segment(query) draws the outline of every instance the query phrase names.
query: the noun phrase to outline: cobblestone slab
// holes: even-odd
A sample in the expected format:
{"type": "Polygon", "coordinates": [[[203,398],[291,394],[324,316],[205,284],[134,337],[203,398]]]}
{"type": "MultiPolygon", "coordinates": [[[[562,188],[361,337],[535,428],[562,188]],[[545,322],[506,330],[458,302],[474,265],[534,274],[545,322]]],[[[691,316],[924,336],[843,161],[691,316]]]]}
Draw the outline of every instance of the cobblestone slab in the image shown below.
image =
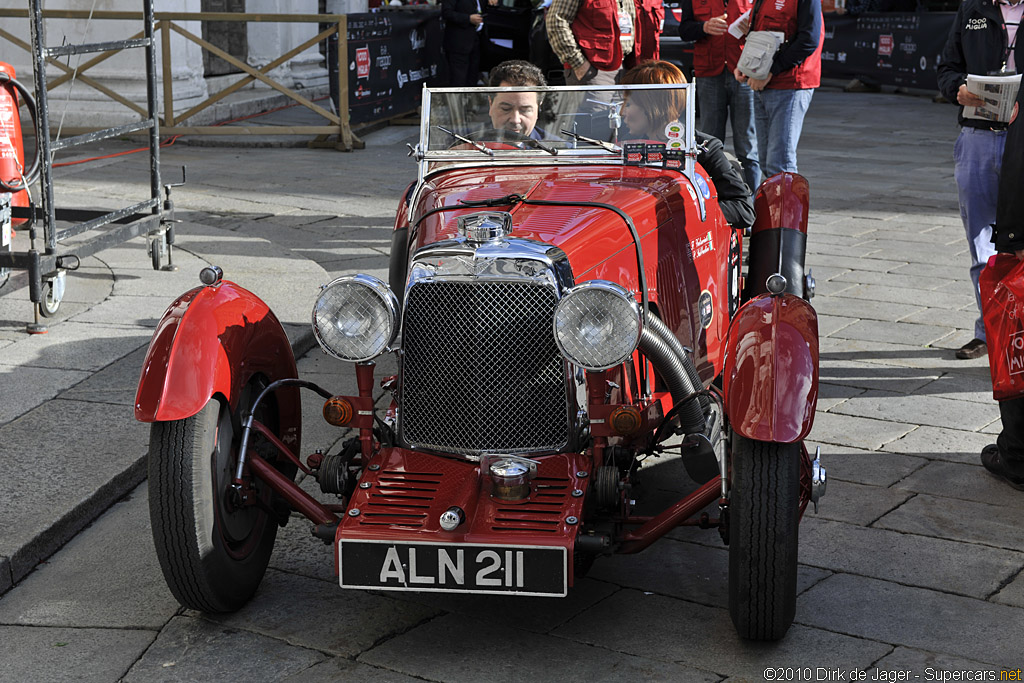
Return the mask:
{"type": "Polygon", "coordinates": [[[961,310],[951,311],[947,309],[931,308],[918,310],[900,319],[899,322],[914,323],[928,325],[949,326],[959,331],[968,331],[973,334],[974,322],[977,316],[976,312],[965,311],[961,310]]]}
{"type": "MultiPolygon", "coordinates": [[[[828,519],[865,526],[892,510],[897,508],[914,494],[906,490],[863,485],[849,481],[836,480],[829,482],[826,494],[819,502],[819,509],[817,513],[813,512],[813,505],[809,509],[805,517],[828,519]]],[[[828,469],[828,461],[823,448],[823,462],[828,469]]]]}
{"type": "Polygon", "coordinates": [[[907,275],[896,273],[884,273],[876,271],[858,270],[851,270],[835,277],[833,281],[846,282],[858,284],[872,284],[890,287],[909,288],[923,290],[931,290],[953,281],[949,279],[938,279],[921,276],[907,275]]]}
{"type": "Polygon", "coordinates": [[[829,335],[838,338],[867,340],[884,339],[899,339],[901,343],[919,346],[928,346],[957,332],[954,327],[916,324],[907,322],[893,323],[885,321],[861,320],[845,327],[829,335]]]}
{"type": "Polygon", "coordinates": [[[899,438],[914,429],[914,425],[905,423],[894,422],[833,413],[820,413],[815,413],[815,420],[810,437],[818,442],[848,446],[870,450],[878,450],[882,445],[899,438]]]}
{"type": "Polygon", "coordinates": [[[991,601],[1021,608],[1024,608],[1024,572],[1019,574],[996,594],[990,598],[991,601]]]}
{"type": "Polygon", "coordinates": [[[819,382],[819,393],[817,398],[816,409],[819,411],[827,411],[832,409],[839,404],[859,395],[863,394],[867,390],[842,385],[823,382],[819,382]]]}
{"type": "Polygon", "coordinates": [[[0,365],[0,383],[7,399],[0,401],[0,425],[5,424],[60,394],[65,390],[91,376],[88,372],[62,369],[19,367],[11,365],[0,365]]]}
{"type": "Polygon", "coordinates": [[[110,523],[90,527],[74,538],[51,560],[41,565],[0,601],[0,623],[18,625],[72,627],[102,627],[159,630],[180,608],[167,588],[154,551],[149,520],[146,485],[144,484],[104,514],[110,523]],[[105,567],[103,572],[83,572],[82,567],[105,567]],[[110,563],[109,558],[117,556],[117,563],[110,563]],[[123,600],[124,595],[130,595],[132,600],[123,600]]]}
{"type": "Polygon", "coordinates": [[[995,403],[992,394],[991,376],[987,368],[970,367],[956,373],[945,374],[922,389],[920,393],[940,398],[980,403],[992,407],[995,403]]]}
{"type": "Polygon", "coordinates": [[[842,291],[842,297],[872,301],[881,306],[887,303],[894,303],[917,306],[956,309],[974,300],[970,290],[961,283],[956,283],[958,288],[957,292],[946,292],[940,295],[933,291],[904,288],[894,288],[886,286],[869,284],[863,285],[855,285],[842,291]]]}
{"type": "Polygon", "coordinates": [[[805,604],[814,604],[814,610],[798,611],[797,620],[801,623],[832,631],[1010,668],[1016,668],[1020,662],[1020,633],[1024,631],[1024,611],[975,599],[848,574],[836,574],[820,583],[801,597],[805,604]]]}
{"type": "Polygon", "coordinates": [[[819,337],[829,336],[842,329],[859,321],[857,318],[842,316],[836,316],[824,314],[819,314],[818,319],[819,337]]]}
{"type": "MultiPolygon", "coordinates": [[[[434,609],[482,621],[502,628],[506,627],[539,633],[547,633],[618,590],[618,586],[604,581],[591,579],[589,573],[587,578],[578,579],[565,598],[555,599],[536,597],[519,597],[428,593],[400,592],[388,594],[396,599],[426,605],[434,609]]],[[[610,558],[600,557],[595,562],[595,567],[600,566],[610,558]]]]}
{"type": "MultiPolygon", "coordinates": [[[[698,605],[659,595],[650,595],[637,591],[623,590],[579,616],[554,633],[567,639],[659,660],[679,661],[701,669],[723,672],[762,681],[765,667],[807,667],[809,653],[827,653],[829,665],[850,668],[864,668],[891,650],[890,646],[869,640],[794,626],[782,641],[770,644],[748,642],[737,637],[727,610],[698,605]]],[[[797,600],[797,621],[806,612],[816,612],[819,608],[813,601],[802,596],[797,600]]],[[[812,588],[805,596],[819,591],[812,588]]]]}
{"type": "Polygon", "coordinates": [[[179,616],[171,620],[141,658],[132,666],[123,680],[127,683],[233,680],[274,681],[305,670],[327,659],[323,654],[247,631],[226,627],[201,619],[188,616],[179,616]]]}
{"type": "Polygon", "coordinates": [[[976,361],[957,360],[951,350],[928,347],[918,347],[883,341],[876,341],[841,339],[828,337],[820,340],[819,348],[822,360],[857,360],[868,363],[945,371],[964,369],[971,362],[981,367],[980,359],[976,361]]]}
{"type": "Polygon", "coordinates": [[[905,393],[914,393],[939,377],[940,373],[933,370],[927,370],[875,363],[869,363],[847,358],[840,359],[822,358],[819,364],[819,377],[820,381],[868,390],[873,389],[905,393]]]}
{"type": "MultiPolygon", "coordinates": [[[[708,606],[728,608],[728,548],[723,546],[711,547],[667,539],[658,542],[638,555],[618,555],[598,559],[589,576],[625,587],[656,593],[708,606]]],[[[826,577],[829,573],[812,567],[800,566],[797,591],[801,592],[826,577]]]]}
{"type": "Polygon", "coordinates": [[[10,557],[14,581],[20,580],[41,560],[69,540],[99,514],[140,482],[144,476],[144,459],[148,446],[148,426],[135,422],[128,408],[114,408],[123,411],[122,419],[111,420],[112,406],[79,401],[51,400],[0,429],[0,459],[8,474],[0,479],[0,555],[10,557]],[[73,433],[74,441],[62,440],[73,433]],[[60,485],[74,482],[74,486],[60,485]]]}
{"type": "Polygon", "coordinates": [[[980,451],[986,445],[995,441],[991,435],[963,430],[938,427],[922,426],[902,437],[883,446],[883,450],[890,452],[921,456],[926,458],[973,464],[980,463],[980,451]]]}
{"type": "Polygon", "coordinates": [[[85,371],[96,371],[125,356],[148,342],[152,332],[141,328],[116,328],[68,321],[60,325],[60,334],[28,335],[4,349],[4,364],[22,367],[35,367],[85,371]]]}
{"type": "MultiPolygon", "coordinates": [[[[881,305],[867,300],[846,298],[832,295],[826,288],[820,287],[812,302],[817,313],[827,315],[850,317],[863,320],[880,320],[893,322],[919,311],[924,310],[922,306],[903,304],[891,304],[881,305]]],[[[845,288],[841,282],[835,289],[845,288]]]]}
{"type": "Polygon", "coordinates": [[[858,258],[854,257],[819,254],[809,254],[806,260],[806,265],[810,267],[826,266],[843,268],[853,270],[871,270],[883,272],[888,272],[907,263],[906,261],[890,259],[872,258],[858,258]]]}
{"type": "Polygon", "coordinates": [[[1024,554],[996,548],[926,536],[806,518],[801,526],[800,562],[832,571],[849,573],[979,598],[984,598],[996,591],[1024,566],[1024,554]],[[964,582],[963,576],[971,577],[970,581],[964,582]]]}
{"type": "Polygon", "coordinates": [[[421,622],[439,614],[438,610],[363,591],[343,590],[334,584],[269,569],[256,595],[239,611],[229,615],[208,616],[210,620],[229,628],[243,629],[295,645],[340,656],[353,657],[370,648],[377,642],[408,630],[421,622]],[[308,608],[311,604],[319,606],[314,612],[308,608]]]}
{"type": "Polygon", "coordinates": [[[154,328],[173,299],[167,297],[133,296],[115,296],[108,299],[71,318],[74,322],[91,323],[100,323],[108,325],[127,326],[154,328]]]}
{"type": "Polygon", "coordinates": [[[375,667],[341,658],[332,658],[324,662],[315,665],[299,673],[291,675],[281,679],[281,683],[322,683],[328,681],[349,681],[361,683],[416,683],[424,679],[404,675],[389,669],[375,667]]]}
{"type": "Polygon", "coordinates": [[[63,393],[64,398],[90,402],[116,404],[133,407],[142,367],[148,348],[147,344],[80,382],[63,393]]]}
{"type": "Polygon", "coordinates": [[[11,568],[9,558],[0,556],[0,595],[10,589],[13,583],[11,568]]]}
{"type": "MultiPolygon", "coordinates": [[[[983,680],[981,672],[991,672],[997,674],[1004,669],[986,663],[903,647],[896,647],[893,652],[880,660],[876,665],[877,669],[884,672],[894,672],[905,671],[909,672],[907,680],[955,680],[959,676],[961,680],[983,680]]],[[[894,675],[888,680],[898,680],[894,675]]]]}
{"type": "Polygon", "coordinates": [[[1016,513],[1007,515],[1007,508],[985,503],[957,500],[920,494],[878,520],[873,526],[909,533],[993,546],[1018,551],[1024,549],[1024,527],[1016,513]]]}
{"type": "Polygon", "coordinates": [[[994,402],[987,404],[960,401],[928,395],[922,395],[921,391],[909,396],[893,392],[885,392],[874,390],[865,393],[848,402],[836,407],[833,412],[859,417],[883,420],[897,419],[908,423],[941,427],[949,425],[950,415],[956,415],[957,425],[973,431],[983,428],[998,416],[998,407],[994,402]]]}
{"type": "MultiPolygon", "coordinates": [[[[939,265],[915,262],[902,264],[894,269],[892,273],[904,275],[912,275],[924,277],[933,277],[942,280],[947,280],[951,279],[965,283],[970,283],[969,263],[965,261],[960,268],[951,268],[945,265],[939,265]]],[[[967,285],[968,289],[972,285],[967,285]]]]}
{"type": "MultiPolygon", "coordinates": [[[[815,447],[821,445],[822,464],[826,467],[829,481],[845,481],[872,486],[888,487],[904,478],[927,463],[925,459],[912,456],[881,452],[850,447],[822,444],[811,439],[806,442],[809,452],[814,453],[815,447]]],[[[832,502],[827,497],[821,502],[824,506],[832,502]]]]}
{"type": "Polygon", "coordinates": [[[944,497],[990,503],[1003,506],[1008,510],[1024,511],[1024,496],[981,468],[979,459],[979,465],[971,465],[948,462],[933,461],[897,484],[897,488],[944,497]]]}
{"type": "MultiPolygon", "coordinates": [[[[380,645],[359,657],[358,661],[433,680],[474,683],[485,680],[502,681],[534,681],[538,683],[557,683],[569,679],[599,682],[620,681],[624,679],[650,681],[717,681],[721,677],[685,664],[674,663],[679,657],[651,658],[623,653],[618,646],[592,648],[560,637],[542,636],[502,626],[448,616],[433,621],[380,645]],[[571,669],[554,663],[572,662],[571,669]],[[508,647],[495,647],[506,643],[508,647]]],[[[615,620],[602,622],[605,628],[617,632],[621,626],[615,620]]]]}
{"type": "Polygon", "coordinates": [[[45,681],[49,683],[62,683],[66,681],[118,681],[157,636],[151,631],[116,629],[39,628],[11,626],[0,626],[0,660],[4,663],[0,671],[0,683],[24,683],[28,681],[45,681]]]}

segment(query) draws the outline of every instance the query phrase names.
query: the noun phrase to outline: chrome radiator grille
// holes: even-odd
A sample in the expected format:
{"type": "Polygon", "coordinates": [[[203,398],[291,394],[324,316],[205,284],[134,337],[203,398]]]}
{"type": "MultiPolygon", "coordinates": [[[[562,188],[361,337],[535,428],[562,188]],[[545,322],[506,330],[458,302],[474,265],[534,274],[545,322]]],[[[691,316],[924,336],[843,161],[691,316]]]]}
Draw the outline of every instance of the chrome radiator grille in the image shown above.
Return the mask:
{"type": "Polygon", "coordinates": [[[408,292],[403,327],[403,368],[400,413],[400,439],[409,446],[462,454],[557,451],[566,445],[569,435],[567,393],[563,361],[553,339],[553,313],[558,299],[553,287],[533,282],[497,281],[464,282],[440,280],[417,283],[408,292]]]}

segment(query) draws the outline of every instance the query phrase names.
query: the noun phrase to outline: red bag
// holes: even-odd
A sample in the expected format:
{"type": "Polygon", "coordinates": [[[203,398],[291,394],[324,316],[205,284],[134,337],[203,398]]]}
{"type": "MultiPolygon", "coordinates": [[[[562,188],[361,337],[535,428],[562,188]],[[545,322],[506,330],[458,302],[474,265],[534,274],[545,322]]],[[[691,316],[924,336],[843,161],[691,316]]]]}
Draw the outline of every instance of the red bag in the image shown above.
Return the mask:
{"type": "Polygon", "coordinates": [[[1024,261],[1011,254],[999,253],[991,257],[982,272],[979,281],[989,356],[989,361],[993,387],[993,395],[996,400],[1005,400],[1024,396],[1024,261]]]}

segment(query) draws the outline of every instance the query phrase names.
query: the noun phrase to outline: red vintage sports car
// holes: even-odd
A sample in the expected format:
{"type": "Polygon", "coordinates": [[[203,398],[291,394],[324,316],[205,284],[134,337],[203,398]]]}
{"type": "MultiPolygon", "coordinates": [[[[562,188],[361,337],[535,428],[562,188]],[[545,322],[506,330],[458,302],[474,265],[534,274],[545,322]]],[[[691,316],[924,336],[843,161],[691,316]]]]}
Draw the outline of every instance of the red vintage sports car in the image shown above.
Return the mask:
{"type": "Polygon", "coordinates": [[[312,314],[313,332],[326,354],[355,365],[359,395],[345,397],[298,378],[290,345],[276,317],[260,299],[207,267],[198,286],[173,302],[158,325],[142,370],[135,411],[139,420],[152,423],[149,471],[153,534],[166,582],[182,605],[207,612],[235,611],[254,594],[268,563],[278,527],[296,510],[312,522],[312,541],[332,543],[342,588],[564,596],[600,555],[639,552],[681,523],[717,530],[729,548],[729,604],[735,626],[742,637],[768,641],[783,637],[795,616],[798,522],[807,504],[825,492],[825,471],[802,445],[813,423],[818,384],[818,339],[812,279],[803,272],[809,185],[795,173],[770,177],[756,193],[756,221],[749,231],[725,223],[714,182],[697,162],[692,98],[659,140],[632,139],[623,127],[622,104],[632,96],[677,98],[688,86],[625,86],[606,88],[424,89],[420,143],[412,149],[419,175],[399,203],[388,283],[367,275],[342,276],[322,288],[312,314]],[[681,457],[694,491],[651,517],[633,514],[634,487],[645,458],[681,457]],[[301,457],[300,388],[321,394],[325,421],[353,431],[340,452],[301,457]],[[380,382],[393,398],[384,410],[374,408],[374,358],[397,353],[399,373],[380,382]],[[300,468],[340,502],[321,504],[293,482],[300,468]],[[510,97],[533,118],[510,126],[494,109],[510,97]],[[743,277],[742,242],[749,237],[750,262],[743,277]]]}

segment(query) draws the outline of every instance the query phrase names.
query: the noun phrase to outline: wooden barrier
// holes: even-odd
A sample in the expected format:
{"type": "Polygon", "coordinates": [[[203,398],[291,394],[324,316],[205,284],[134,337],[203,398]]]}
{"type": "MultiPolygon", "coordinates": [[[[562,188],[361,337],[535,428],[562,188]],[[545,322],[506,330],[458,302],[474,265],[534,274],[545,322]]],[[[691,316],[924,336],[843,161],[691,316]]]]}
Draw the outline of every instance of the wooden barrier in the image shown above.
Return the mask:
{"type": "MultiPolygon", "coordinates": [[[[348,69],[339,64],[337,79],[340,106],[338,114],[332,113],[270,77],[269,72],[321,41],[337,34],[339,55],[347,55],[347,19],[345,15],[311,14],[281,14],[182,12],[154,12],[156,30],[161,37],[161,58],[164,110],[160,125],[161,133],[176,135],[317,135],[311,146],[328,146],[327,138],[336,135],[335,149],[346,151],[364,146],[352,132],[349,123],[348,99],[349,95],[348,69]],[[312,23],[333,25],[258,69],[231,55],[183,28],[179,23],[188,21],[312,23]],[[235,126],[192,126],[182,125],[186,120],[256,80],[326,119],[330,125],[292,126],[253,125],[235,126]],[[174,115],[170,37],[172,31],[238,68],[245,74],[229,86],[177,116],[174,115]]],[[[84,73],[121,50],[108,50],[73,69],[52,56],[46,62],[63,71],[63,75],[49,82],[46,89],[50,90],[68,81],[76,79],[143,116],[148,115],[144,107],[127,99],[84,73]]],[[[42,11],[45,19],[143,20],[142,12],[116,11],[88,11],[51,9],[42,11]]],[[[1,28],[0,37],[31,53],[31,45],[1,28]]],[[[29,18],[28,10],[0,9],[0,17],[29,18]]],[[[91,132],[91,128],[64,127],[64,132],[72,135],[91,132]]],[[[131,38],[141,38],[141,32],[131,38]]]]}

